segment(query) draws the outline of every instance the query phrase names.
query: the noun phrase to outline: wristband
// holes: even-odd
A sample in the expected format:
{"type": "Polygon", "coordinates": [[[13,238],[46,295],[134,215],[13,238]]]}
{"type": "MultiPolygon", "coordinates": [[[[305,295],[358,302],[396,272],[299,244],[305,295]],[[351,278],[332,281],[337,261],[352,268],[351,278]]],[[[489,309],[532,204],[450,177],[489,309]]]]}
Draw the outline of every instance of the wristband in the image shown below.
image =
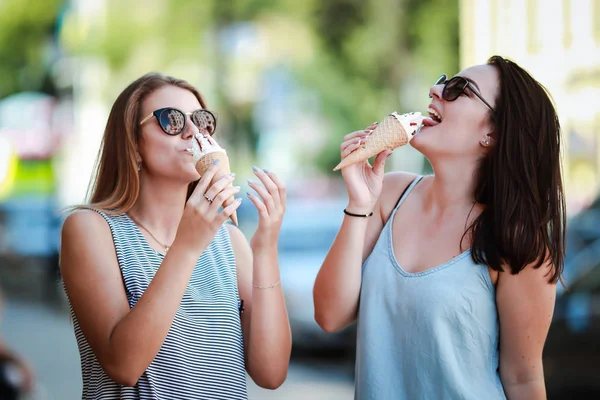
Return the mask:
{"type": "Polygon", "coordinates": [[[345,209],[343,210],[345,214],[350,216],[357,217],[367,218],[373,215],[373,212],[372,212],[368,214],[356,214],[349,212],[345,209]]]}

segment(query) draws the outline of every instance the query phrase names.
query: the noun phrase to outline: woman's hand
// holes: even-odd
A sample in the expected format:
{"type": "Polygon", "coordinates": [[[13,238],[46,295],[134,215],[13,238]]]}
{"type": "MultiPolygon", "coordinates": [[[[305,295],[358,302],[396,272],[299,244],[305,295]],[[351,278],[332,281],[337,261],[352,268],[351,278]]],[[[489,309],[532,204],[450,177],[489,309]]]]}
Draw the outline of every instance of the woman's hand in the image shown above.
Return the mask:
{"type": "Polygon", "coordinates": [[[284,185],[275,173],[253,167],[254,173],[260,180],[264,186],[254,182],[248,181],[249,186],[254,189],[260,198],[253,194],[248,193],[248,197],[257,208],[259,217],[258,227],[250,242],[251,247],[254,251],[258,249],[271,246],[276,248],[282,221],[286,207],[286,190],[284,185]]]}
{"type": "Polygon", "coordinates": [[[182,241],[193,249],[204,248],[210,243],[221,226],[234,212],[241,203],[242,199],[238,198],[219,213],[219,209],[227,199],[239,192],[240,186],[228,186],[234,181],[235,174],[224,175],[211,184],[214,176],[219,169],[218,164],[213,164],[201,178],[186,204],[178,230],[176,240],[182,241]]]}
{"type": "MultiPolygon", "coordinates": [[[[348,211],[361,214],[367,214],[372,212],[379,197],[383,186],[384,170],[384,164],[386,159],[393,152],[390,150],[386,150],[377,155],[372,168],[368,160],[348,166],[342,169],[342,173],[347,189],[349,197],[348,211]]],[[[374,123],[364,130],[356,131],[345,136],[343,142],[340,147],[341,151],[341,159],[343,159],[349,154],[361,146],[378,124],[374,123]]]]}

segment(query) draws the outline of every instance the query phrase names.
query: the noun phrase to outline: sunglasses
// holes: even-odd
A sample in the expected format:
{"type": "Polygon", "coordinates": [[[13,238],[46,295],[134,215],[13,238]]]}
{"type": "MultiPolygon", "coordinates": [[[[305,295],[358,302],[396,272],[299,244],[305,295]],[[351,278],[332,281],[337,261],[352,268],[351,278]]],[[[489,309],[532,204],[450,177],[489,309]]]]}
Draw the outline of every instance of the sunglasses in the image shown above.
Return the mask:
{"type": "MultiPolygon", "coordinates": [[[[444,85],[442,93],[442,98],[446,101],[455,101],[460,95],[464,93],[467,88],[479,98],[485,105],[489,107],[492,112],[494,111],[493,107],[486,101],[470,81],[461,76],[456,76],[448,80],[446,75],[442,74],[433,85],[444,85]]],[[[432,96],[430,93],[429,95],[430,99],[432,96]]]]}
{"type": "Polygon", "coordinates": [[[202,109],[187,113],[172,107],[168,107],[156,110],[143,119],[138,125],[142,125],[154,116],[157,120],[162,130],[169,135],[178,135],[185,129],[187,122],[186,116],[190,116],[190,119],[200,132],[207,132],[211,137],[214,133],[216,128],[216,118],[214,114],[208,110],[202,109]]]}

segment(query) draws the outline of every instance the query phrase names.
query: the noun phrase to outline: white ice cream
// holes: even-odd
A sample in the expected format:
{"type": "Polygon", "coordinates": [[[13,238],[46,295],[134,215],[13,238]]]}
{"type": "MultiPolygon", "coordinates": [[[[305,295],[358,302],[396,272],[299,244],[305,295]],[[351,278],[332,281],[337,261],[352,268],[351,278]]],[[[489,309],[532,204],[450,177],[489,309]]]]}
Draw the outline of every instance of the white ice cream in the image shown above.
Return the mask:
{"type": "Polygon", "coordinates": [[[192,152],[194,159],[194,164],[205,155],[209,153],[216,152],[221,152],[226,153],[225,149],[220,146],[213,137],[201,134],[197,134],[192,142],[192,152]]]}
{"type": "Polygon", "coordinates": [[[414,112],[402,114],[401,115],[394,111],[391,115],[395,117],[402,125],[406,132],[407,132],[409,141],[413,138],[417,131],[422,125],[423,117],[420,112],[414,112]]]}

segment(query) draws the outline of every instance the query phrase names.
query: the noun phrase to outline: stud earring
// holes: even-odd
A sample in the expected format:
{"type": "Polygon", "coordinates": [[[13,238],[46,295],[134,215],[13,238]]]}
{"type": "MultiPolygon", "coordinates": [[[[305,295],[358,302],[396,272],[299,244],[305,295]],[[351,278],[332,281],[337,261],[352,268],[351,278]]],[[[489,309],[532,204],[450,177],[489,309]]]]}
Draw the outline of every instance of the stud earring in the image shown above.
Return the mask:
{"type": "Polygon", "coordinates": [[[138,160],[137,164],[137,168],[138,174],[141,170],[141,160],[138,160]]]}

